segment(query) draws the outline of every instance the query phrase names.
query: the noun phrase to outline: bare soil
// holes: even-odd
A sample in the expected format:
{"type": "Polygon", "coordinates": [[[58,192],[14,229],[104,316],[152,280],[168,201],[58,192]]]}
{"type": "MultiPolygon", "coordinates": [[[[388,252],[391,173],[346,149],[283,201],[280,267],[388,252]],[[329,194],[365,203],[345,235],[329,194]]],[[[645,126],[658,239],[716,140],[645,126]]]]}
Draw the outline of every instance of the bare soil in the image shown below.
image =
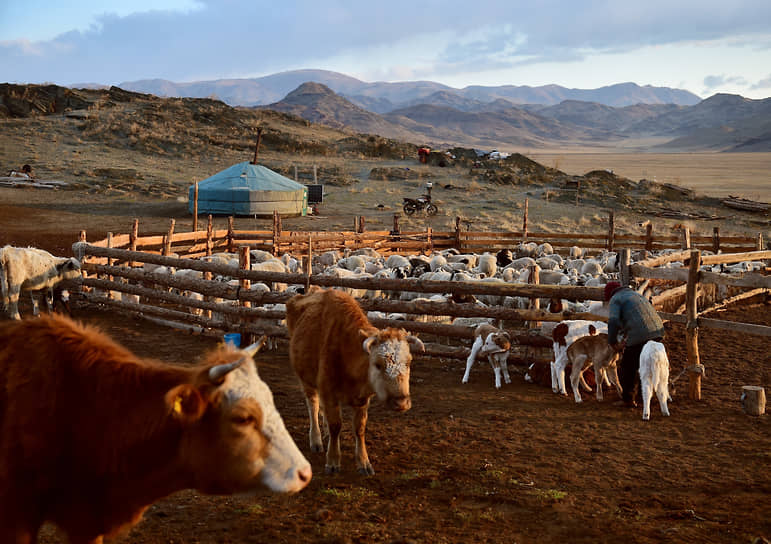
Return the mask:
{"type": "MultiPolygon", "coordinates": [[[[375,476],[359,477],[352,460],[353,440],[348,418],[343,430],[343,472],[335,476],[323,474],[324,456],[308,452],[307,416],[302,394],[291,371],[285,347],[259,356],[260,372],[271,388],[289,430],[312,463],[315,473],[310,486],[296,496],[211,497],[187,489],[160,501],[149,509],[142,522],[116,542],[151,544],[318,542],[339,543],[613,542],[644,543],[675,542],[763,543],[771,539],[771,419],[744,415],[739,399],[742,385],[771,386],[771,346],[767,338],[704,329],[699,339],[701,357],[707,371],[700,403],[687,399],[687,377],[678,380],[669,418],[662,417],[654,399],[651,422],[642,422],[640,409],[614,407],[615,394],[609,391],[601,404],[588,395],[580,406],[542,386],[525,383],[522,369],[513,369],[513,383],[495,391],[491,369],[484,365],[474,366],[469,384],[461,385],[462,361],[416,360],[412,376],[413,409],[398,415],[375,402],[371,409],[367,435],[375,476]]],[[[14,197],[0,205],[0,244],[33,245],[67,256],[79,229],[86,228],[98,239],[107,231],[126,232],[132,216],[159,227],[170,217],[162,202],[106,203],[83,196],[79,202],[63,193],[6,190],[0,196],[14,197]]],[[[94,309],[79,309],[74,317],[96,325],[140,355],[168,361],[194,361],[218,339],[181,333],[129,317],[94,309]]],[[[771,325],[771,306],[762,300],[721,312],[723,319],[771,325]]],[[[683,368],[686,360],[682,326],[668,326],[666,343],[675,377],[683,368]]],[[[42,544],[64,544],[64,537],[54,526],[46,525],[39,536],[42,544]]]]}

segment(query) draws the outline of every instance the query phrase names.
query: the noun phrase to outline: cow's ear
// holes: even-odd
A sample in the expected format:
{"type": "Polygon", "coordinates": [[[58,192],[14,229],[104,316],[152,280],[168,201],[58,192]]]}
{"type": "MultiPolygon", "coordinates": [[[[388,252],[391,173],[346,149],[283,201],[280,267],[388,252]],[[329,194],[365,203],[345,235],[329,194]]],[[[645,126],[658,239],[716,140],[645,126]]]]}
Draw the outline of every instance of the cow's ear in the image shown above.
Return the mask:
{"type": "Polygon", "coordinates": [[[373,343],[375,343],[377,339],[377,335],[369,336],[367,338],[367,333],[363,330],[359,330],[360,334],[366,338],[363,343],[362,346],[365,352],[370,353],[372,348],[373,343]]]}
{"type": "Polygon", "coordinates": [[[189,423],[198,420],[204,413],[206,404],[197,388],[189,384],[182,384],[168,391],[165,396],[165,402],[173,418],[185,423],[189,423]]]}
{"type": "Polygon", "coordinates": [[[416,336],[410,335],[407,336],[407,341],[408,343],[416,348],[416,350],[421,352],[425,351],[425,347],[421,340],[416,336]]]}

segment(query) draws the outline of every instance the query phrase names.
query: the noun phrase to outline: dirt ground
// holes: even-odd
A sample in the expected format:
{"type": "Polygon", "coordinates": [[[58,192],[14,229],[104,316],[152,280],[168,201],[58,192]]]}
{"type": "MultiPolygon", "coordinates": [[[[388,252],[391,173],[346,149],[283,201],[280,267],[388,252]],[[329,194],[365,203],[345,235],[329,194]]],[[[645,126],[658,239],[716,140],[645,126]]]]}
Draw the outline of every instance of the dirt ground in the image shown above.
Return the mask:
{"type": "MultiPolygon", "coordinates": [[[[349,409],[343,430],[343,469],[341,475],[325,476],[323,455],[308,452],[307,415],[301,392],[292,374],[285,348],[259,356],[260,374],[270,386],[286,425],[314,467],[313,482],[297,496],[209,497],[190,490],[175,494],[151,506],[142,522],[116,542],[143,544],[322,542],[335,543],[617,542],[638,543],[679,542],[757,543],[771,540],[771,419],[744,415],[739,399],[742,385],[761,385],[771,390],[771,344],[767,338],[704,329],[699,336],[701,359],[707,370],[701,402],[688,401],[686,376],[677,383],[669,419],[662,417],[654,399],[650,422],[641,421],[641,411],[612,406],[616,394],[609,392],[601,404],[588,395],[581,405],[523,380],[523,369],[513,367],[512,383],[495,391],[492,371],[486,364],[474,366],[469,384],[462,385],[463,361],[416,360],[412,376],[413,409],[398,415],[374,402],[366,434],[375,476],[362,478],[355,471],[349,409]]],[[[0,244],[33,245],[67,256],[78,229],[124,232],[132,217],[156,208],[121,210],[94,202],[68,205],[30,194],[27,202],[0,203],[0,244]]],[[[79,309],[74,317],[94,324],[141,355],[168,361],[194,361],[218,339],[181,333],[110,312],[79,309]]],[[[720,313],[722,319],[771,325],[771,305],[761,300],[720,313]]],[[[682,326],[668,326],[666,343],[675,377],[686,364],[682,326]]],[[[48,524],[39,535],[41,544],[64,544],[64,536],[48,524]]]]}

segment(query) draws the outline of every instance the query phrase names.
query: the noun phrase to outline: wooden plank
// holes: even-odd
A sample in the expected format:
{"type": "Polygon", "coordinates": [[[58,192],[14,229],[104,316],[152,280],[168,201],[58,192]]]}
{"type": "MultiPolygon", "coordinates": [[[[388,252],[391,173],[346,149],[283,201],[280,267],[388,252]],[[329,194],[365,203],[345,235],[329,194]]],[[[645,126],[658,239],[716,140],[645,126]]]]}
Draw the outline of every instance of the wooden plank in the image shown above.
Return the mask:
{"type": "Polygon", "coordinates": [[[690,257],[690,250],[685,250],[665,255],[659,256],[634,263],[637,265],[650,268],[655,268],[668,263],[677,261],[684,262],[690,257]]]}
{"type": "Polygon", "coordinates": [[[726,330],[767,337],[771,337],[771,327],[761,325],[735,322],[699,317],[698,322],[699,326],[708,329],[726,330]]]}
{"type": "MultiPolygon", "coordinates": [[[[722,264],[735,263],[745,261],[758,261],[771,259],[771,251],[748,251],[750,252],[734,253],[725,253],[717,255],[712,255],[704,256],[702,259],[703,264],[722,264]]],[[[725,239],[721,237],[721,247],[725,240],[725,239]]]]}
{"type": "Polygon", "coordinates": [[[670,280],[685,282],[688,282],[688,269],[682,268],[650,268],[642,266],[638,264],[632,264],[630,267],[632,276],[640,278],[646,278],[670,280]]]}
{"type": "Polygon", "coordinates": [[[709,283],[726,285],[738,287],[759,288],[771,288],[771,276],[766,276],[756,273],[747,273],[741,277],[737,277],[724,274],[702,271],[700,275],[702,283],[709,283]]]}

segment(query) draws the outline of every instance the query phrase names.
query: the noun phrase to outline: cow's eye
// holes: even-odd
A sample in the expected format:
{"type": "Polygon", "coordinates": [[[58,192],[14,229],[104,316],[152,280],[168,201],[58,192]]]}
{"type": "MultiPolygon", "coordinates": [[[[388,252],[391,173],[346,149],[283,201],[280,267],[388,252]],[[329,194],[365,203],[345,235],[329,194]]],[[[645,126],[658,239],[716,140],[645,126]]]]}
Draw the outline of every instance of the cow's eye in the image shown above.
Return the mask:
{"type": "Polygon", "coordinates": [[[243,416],[233,416],[232,420],[234,424],[241,425],[250,425],[255,422],[255,418],[250,415],[245,415],[243,416]]]}
{"type": "Polygon", "coordinates": [[[384,367],[383,363],[381,361],[377,361],[375,364],[376,369],[380,371],[382,371],[384,367]]]}

